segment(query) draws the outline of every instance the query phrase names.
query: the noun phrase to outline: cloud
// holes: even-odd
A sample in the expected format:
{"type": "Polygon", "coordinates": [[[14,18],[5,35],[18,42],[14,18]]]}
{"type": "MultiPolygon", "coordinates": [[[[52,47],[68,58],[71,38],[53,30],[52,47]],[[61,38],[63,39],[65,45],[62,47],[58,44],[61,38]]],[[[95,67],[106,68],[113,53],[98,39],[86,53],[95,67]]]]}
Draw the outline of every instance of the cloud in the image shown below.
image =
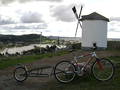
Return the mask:
{"type": "Polygon", "coordinates": [[[46,29],[47,27],[47,25],[43,24],[36,24],[38,25],[34,24],[30,24],[26,25],[22,24],[23,25],[17,25],[11,28],[12,29],[34,29],[32,30],[39,29],[46,29]]]}
{"type": "Polygon", "coordinates": [[[8,24],[12,24],[16,23],[13,19],[7,16],[0,15],[0,25],[8,24]]]}
{"type": "Polygon", "coordinates": [[[52,14],[51,15],[51,16],[56,18],[56,20],[58,20],[66,22],[71,22],[75,21],[76,18],[75,17],[72,11],[73,4],[68,6],[62,5],[61,5],[51,9],[52,14]]]}
{"type": "Polygon", "coordinates": [[[47,24],[43,23],[36,23],[26,24],[22,23],[24,24],[13,24],[1,25],[0,29],[1,29],[5,30],[3,29],[9,30],[13,29],[17,30],[22,29],[34,29],[32,30],[39,29],[46,29],[47,28],[47,24]]]}
{"type": "Polygon", "coordinates": [[[24,23],[40,23],[43,22],[41,23],[45,22],[42,20],[42,15],[36,12],[29,12],[31,11],[24,13],[21,18],[21,22],[24,23]]]}
{"type": "Polygon", "coordinates": [[[110,30],[109,28],[109,32],[120,32],[120,29],[115,28],[111,28],[110,30]]]}
{"type": "Polygon", "coordinates": [[[34,24],[34,29],[47,29],[48,26],[47,23],[44,23],[40,24],[35,26],[34,24]]]}
{"type": "Polygon", "coordinates": [[[13,29],[30,29],[30,27],[29,26],[19,25],[18,26],[16,25],[17,26],[10,28],[13,29]]]}
{"type": "Polygon", "coordinates": [[[108,25],[108,31],[111,32],[120,32],[119,26],[120,28],[120,22],[118,21],[111,21],[108,25]]]}
{"type": "Polygon", "coordinates": [[[17,35],[28,34],[34,33],[39,34],[41,32],[48,33],[49,32],[50,34],[50,31],[47,30],[47,25],[43,23],[39,24],[41,23],[31,23],[29,24],[23,23],[21,24],[11,24],[1,25],[0,28],[0,33],[3,34],[13,34],[17,35]]]}
{"type": "Polygon", "coordinates": [[[60,2],[64,0],[35,0],[38,1],[44,1],[55,2],[60,2]]]}
{"type": "Polygon", "coordinates": [[[110,20],[113,21],[120,21],[120,17],[111,17],[110,20]]]}
{"type": "Polygon", "coordinates": [[[42,19],[42,15],[37,12],[29,11],[27,12],[22,12],[20,16],[21,17],[17,17],[17,14],[15,18],[15,16],[13,17],[14,16],[3,15],[5,14],[1,15],[0,16],[0,25],[12,24],[21,23],[42,23],[46,24],[44,20],[42,19]]]}
{"type": "Polygon", "coordinates": [[[42,1],[55,2],[61,2],[63,0],[0,0],[0,3],[5,5],[16,1],[22,3],[33,1],[42,1]]]}

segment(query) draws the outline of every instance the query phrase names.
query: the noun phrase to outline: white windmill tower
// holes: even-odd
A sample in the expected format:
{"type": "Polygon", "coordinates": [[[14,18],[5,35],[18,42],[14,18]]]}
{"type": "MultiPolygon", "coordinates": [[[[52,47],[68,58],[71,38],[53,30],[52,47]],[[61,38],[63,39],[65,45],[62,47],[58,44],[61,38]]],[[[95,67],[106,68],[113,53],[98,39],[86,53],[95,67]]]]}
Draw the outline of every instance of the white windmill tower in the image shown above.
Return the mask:
{"type": "Polygon", "coordinates": [[[72,9],[78,21],[76,29],[75,36],[76,37],[77,32],[79,24],[82,29],[82,49],[89,49],[93,47],[93,44],[96,44],[97,47],[101,49],[103,49],[107,48],[107,22],[109,22],[109,19],[95,12],[92,13],[88,15],[85,15],[81,17],[81,14],[83,6],[81,6],[80,12],[78,16],[77,12],[75,7],[75,5],[72,9]]]}

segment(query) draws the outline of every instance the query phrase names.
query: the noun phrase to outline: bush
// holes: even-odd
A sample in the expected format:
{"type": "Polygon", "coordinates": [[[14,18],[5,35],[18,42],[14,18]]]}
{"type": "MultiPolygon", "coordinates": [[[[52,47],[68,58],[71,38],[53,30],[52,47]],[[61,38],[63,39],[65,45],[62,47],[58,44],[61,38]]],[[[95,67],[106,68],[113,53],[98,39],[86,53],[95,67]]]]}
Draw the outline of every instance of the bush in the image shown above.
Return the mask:
{"type": "Polygon", "coordinates": [[[69,49],[81,49],[81,43],[75,43],[71,44],[68,44],[67,47],[69,49]]]}

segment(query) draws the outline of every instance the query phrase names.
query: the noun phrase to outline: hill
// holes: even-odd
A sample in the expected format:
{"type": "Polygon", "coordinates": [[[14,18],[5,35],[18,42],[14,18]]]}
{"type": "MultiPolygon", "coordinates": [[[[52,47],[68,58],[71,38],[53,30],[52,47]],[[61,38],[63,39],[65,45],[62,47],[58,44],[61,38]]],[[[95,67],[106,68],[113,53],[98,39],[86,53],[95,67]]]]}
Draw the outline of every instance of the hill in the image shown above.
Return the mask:
{"type": "MultiPolygon", "coordinates": [[[[40,43],[40,35],[36,34],[29,34],[25,35],[18,35],[20,36],[16,35],[0,35],[0,44],[6,45],[9,44],[29,44],[40,43]]],[[[41,36],[41,40],[43,41],[47,40],[51,40],[50,39],[44,36],[41,36]]]]}

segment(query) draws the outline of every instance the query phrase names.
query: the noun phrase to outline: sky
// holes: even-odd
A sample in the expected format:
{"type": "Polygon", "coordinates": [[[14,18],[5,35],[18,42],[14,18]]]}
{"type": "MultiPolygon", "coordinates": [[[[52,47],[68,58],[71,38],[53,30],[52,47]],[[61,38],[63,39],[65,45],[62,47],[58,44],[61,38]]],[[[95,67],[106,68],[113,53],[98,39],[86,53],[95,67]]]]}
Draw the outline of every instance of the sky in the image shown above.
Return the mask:
{"type": "MultiPolygon", "coordinates": [[[[82,15],[87,15],[93,12],[97,12],[102,15],[110,19],[110,22],[108,22],[108,38],[120,38],[120,14],[119,10],[120,6],[120,0],[0,0],[0,34],[10,34],[14,35],[31,34],[39,34],[42,32],[43,35],[46,36],[57,36],[70,37],[74,37],[75,35],[75,31],[77,23],[77,21],[74,14],[73,15],[72,8],[74,6],[76,6],[78,12],[79,10],[81,5],[83,5],[82,15]]],[[[81,37],[81,33],[82,31],[80,27],[79,27],[77,35],[77,37],[81,37]]]]}

